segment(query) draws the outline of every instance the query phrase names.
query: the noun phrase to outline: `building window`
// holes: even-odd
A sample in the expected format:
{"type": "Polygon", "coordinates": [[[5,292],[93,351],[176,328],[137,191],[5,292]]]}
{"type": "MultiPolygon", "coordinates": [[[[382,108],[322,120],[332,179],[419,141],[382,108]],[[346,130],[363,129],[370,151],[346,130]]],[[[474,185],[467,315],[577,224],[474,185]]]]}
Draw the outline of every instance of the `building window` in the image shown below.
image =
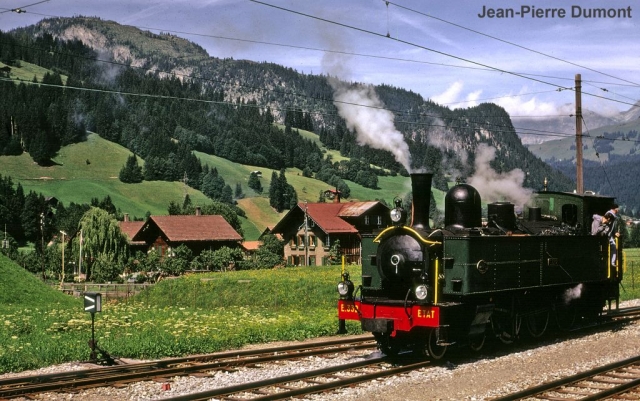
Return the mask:
{"type": "Polygon", "coordinates": [[[382,216],[380,215],[375,216],[377,217],[377,224],[378,226],[382,226],[383,222],[382,220],[382,216]]]}
{"type": "Polygon", "coordinates": [[[312,249],[316,247],[317,243],[317,239],[315,235],[310,235],[309,237],[308,235],[309,243],[309,247],[312,249]]]}
{"type": "Polygon", "coordinates": [[[298,235],[298,245],[299,249],[303,249],[305,245],[304,242],[304,235],[298,235]]]}
{"type": "Polygon", "coordinates": [[[365,215],[364,218],[364,224],[366,225],[370,225],[370,217],[369,215],[365,215]]]}
{"type": "Polygon", "coordinates": [[[292,237],[290,241],[290,246],[291,248],[295,248],[297,246],[296,241],[296,237],[292,237]]]}

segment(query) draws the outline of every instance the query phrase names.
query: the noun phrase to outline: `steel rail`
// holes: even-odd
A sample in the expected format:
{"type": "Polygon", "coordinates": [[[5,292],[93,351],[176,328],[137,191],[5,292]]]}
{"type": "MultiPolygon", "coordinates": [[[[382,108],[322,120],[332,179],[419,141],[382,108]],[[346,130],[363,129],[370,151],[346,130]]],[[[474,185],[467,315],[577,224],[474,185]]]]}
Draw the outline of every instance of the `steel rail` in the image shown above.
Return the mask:
{"type": "Polygon", "coordinates": [[[161,360],[157,361],[65,372],[34,376],[22,376],[0,380],[0,399],[9,398],[30,394],[69,389],[79,389],[111,385],[115,383],[125,383],[154,378],[169,377],[189,374],[194,372],[229,368],[244,365],[270,361],[292,359],[338,352],[355,349],[364,349],[376,347],[374,340],[368,336],[361,336],[356,338],[299,344],[280,347],[251,350],[234,351],[198,356],[161,360]]]}
{"type": "MultiPolygon", "coordinates": [[[[494,401],[515,401],[529,398],[552,399],[543,395],[566,387],[570,387],[580,382],[588,380],[597,376],[604,376],[608,373],[614,372],[632,366],[638,366],[640,363],[640,356],[636,356],[587,371],[536,386],[505,396],[491,399],[494,401]]],[[[570,392],[563,392],[562,399],[571,400],[591,401],[600,400],[636,387],[640,386],[640,373],[636,373],[636,378],[629,376],[627,380],[623,383],[619,383],[615,386],[610,388],[602,388],[600,392],[592,394],[575,394],[578,398],[569,398],[570,392]]],[[[596,390],[593,386],[589,389],[596,390]]],[[[616,376],[619,380],[621,376],[616,376]]]]}
{"type": "Polygon", "coordinates": [[[425,360],[401,366],[381,368],[391,360],[387,356],[372,359],[305,372],[227,387],[162,399],[164,401],[191,401],[208,400],[213,397],[234,399],[232,396],[244,393],[264,394],[263,395],[249,398],[253,401],[278,400],[305,395],[322,392],[373,380],[378,378],[392,376],[432,365],[431,361],[425,360]],[[351,377],[341,377],[335,380],[322,383],[318,383],[314,379],[329,376],[333,378],[342,373],[350,373],[351,377]],[[358,374],[356,370],[375,366],[379,367],[375,372],[358,374]],[[308,386],[296,387],[291,383],[302,381],[312,384],[308,386]],[[269,387],[277,387],[283,391],[269,393],[269,387]]]}

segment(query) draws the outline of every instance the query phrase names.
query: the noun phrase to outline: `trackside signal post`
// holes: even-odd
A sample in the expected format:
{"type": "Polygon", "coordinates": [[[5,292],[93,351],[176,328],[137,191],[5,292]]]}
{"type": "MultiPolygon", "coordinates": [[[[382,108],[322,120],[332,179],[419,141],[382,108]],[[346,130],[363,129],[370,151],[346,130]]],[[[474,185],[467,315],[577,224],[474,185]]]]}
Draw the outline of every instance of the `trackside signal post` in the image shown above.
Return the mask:
{"type": "Polygon", "coordinates": [[[91,339],[88,343],[91,349],[90,361],[94,363],[103,362],[109,365],[115,364],[115,362],[111,356],[105,351],[99,348],[95,339],[95,313],[101,312],[101,293],[92,293],[88,292],[83,294],[84,296],[84,311],[91,313],[91,339]],[[103,359],[98,361],[96,350],[102,355],[103,359]]]}
{"type": "Polygon", "coordinates": [[[95,334],[95,312],[101,312],[101,293],[84,293],[84,310],[90,313],[92,322],[91,327],[91,340],[89,341],[89,345],[91,349],[90,359],[93,363],[97,361],[96,349],[95,334]]]}

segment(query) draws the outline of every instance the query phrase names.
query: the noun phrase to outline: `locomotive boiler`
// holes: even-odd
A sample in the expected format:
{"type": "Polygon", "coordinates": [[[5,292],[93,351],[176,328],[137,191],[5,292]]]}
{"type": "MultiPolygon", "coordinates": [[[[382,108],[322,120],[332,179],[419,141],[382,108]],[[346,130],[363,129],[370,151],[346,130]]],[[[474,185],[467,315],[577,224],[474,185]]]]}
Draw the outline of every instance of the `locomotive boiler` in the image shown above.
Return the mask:
{"type": "Polygon", "coordinates": [[[560,329],[569,329],[580,320],[598,317],[606,304],[619,301],[619,283],[622,277],[621,258],[612,267],[608,237],[588,235],[593,213],[604,214],[613,204],[614,198],[584,194],[543,191],[535,194],[531,205],[518,216],[510,202],[489,203],[483,219],[480,193],[469,184],[457,184],[446,193],[444,227],[430,228],[429,213],[432,174],[411,174],[413,194],[411,224],[404,223],[408,214],[399,200],[391,211],[392,226],[362,239],[362,284],[355,289],[346,272],[338,286],[338,319],[360,321],[363,330],[373,333],[381,350],[388,355],[404,349],[420,350],[434,359],[442,358],[450,344],[463,344],[479,351],[487,337],[495,337],[508,344],[524,334],[539,338],[554,322],[560,329]]]}

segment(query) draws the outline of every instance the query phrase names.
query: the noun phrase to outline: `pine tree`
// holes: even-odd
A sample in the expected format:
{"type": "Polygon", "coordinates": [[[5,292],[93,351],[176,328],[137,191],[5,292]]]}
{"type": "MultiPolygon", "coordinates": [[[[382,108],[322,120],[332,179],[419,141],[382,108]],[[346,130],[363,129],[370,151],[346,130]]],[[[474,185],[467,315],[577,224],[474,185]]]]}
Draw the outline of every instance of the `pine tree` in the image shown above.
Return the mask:
{"type": "Polygon", "coordinates": [[[244,198],[244,195],[241,184],[240,183],[236,183],[235,192],[234,191],[234,196],[236,199],[240,199],[244,198]]]}
{"type": "Polygon", "coordinates": [[[269,198],[270,206],[274,208],[275,210],[279,212],[282,210],[280,206],[282,203],[282,190],[280,187],[280,181],[276,172],[274,170],[272,173],[270,186],[269,189],[269,198]]]}
{"type": "Polygon", "coordinates": [[[120,170],[119,177],[120,181],[124,183],[139,183],[143,181],[142,167],[138,165],[137,156],[136,158],[135,154],[128,157],[124,167],[120,170]]]}
{"type": "Polygon", "coordinates": [[[253,189],[255,192],[259,193],[259,194],[263,192],[263,188],[259,178],[258,175],[252,172],[249,177],[248,184],[249,188],[253,189]]]}

